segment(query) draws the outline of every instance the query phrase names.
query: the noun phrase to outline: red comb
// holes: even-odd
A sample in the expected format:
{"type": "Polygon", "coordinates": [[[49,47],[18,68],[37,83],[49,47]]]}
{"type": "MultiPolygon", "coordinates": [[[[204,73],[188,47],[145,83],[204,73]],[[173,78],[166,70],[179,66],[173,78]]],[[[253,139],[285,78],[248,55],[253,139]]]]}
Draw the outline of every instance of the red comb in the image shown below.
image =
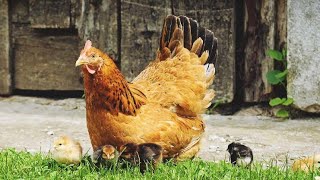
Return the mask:
{"type": "Polygon", "coordinates": [[[87,50],[91,48],[92,46],[92,42],[89,40],[87,40],[85,44],[84,50],[87,50]]]}

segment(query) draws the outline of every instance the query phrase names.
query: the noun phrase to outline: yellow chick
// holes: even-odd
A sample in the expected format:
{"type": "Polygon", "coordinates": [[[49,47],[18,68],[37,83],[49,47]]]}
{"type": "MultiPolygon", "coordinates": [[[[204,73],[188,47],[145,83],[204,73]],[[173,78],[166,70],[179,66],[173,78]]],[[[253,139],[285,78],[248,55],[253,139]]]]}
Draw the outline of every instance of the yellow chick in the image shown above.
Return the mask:
{"type": "Polygon", "coordinates": [[[55,140],[53,144],[53,148],[54,148],[52,152],[53,159],[55,159],[58,163],[67,164],[79,164],[81,160],[82,156],[82,148],[80,143],[76,141],[69,137],[65,136],[61,136],[55,140]]]}
{"type": "Polygon", "coordinates": [[[293,171],[297,171],[301,170],[305,172],[313,171],[320,168],[320,154],[318,154],[316,155],[302,159],[299,159],[294,162],[292,166],[293,171]]]}

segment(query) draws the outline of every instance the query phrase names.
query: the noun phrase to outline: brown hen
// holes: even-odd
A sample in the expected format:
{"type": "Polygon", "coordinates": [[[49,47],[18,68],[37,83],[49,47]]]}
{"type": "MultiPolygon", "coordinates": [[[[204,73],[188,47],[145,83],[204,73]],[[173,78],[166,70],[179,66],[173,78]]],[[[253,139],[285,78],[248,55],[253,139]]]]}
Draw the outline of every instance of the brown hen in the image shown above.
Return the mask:
{"type": "Polygon", "coordinates": [[[91,41],[87,41],[75,66],[82,65],[86,103],[87,126],[94,151],[103,144],[109,144],[118,148],[126,143],[157,143],[163,148],[163,158],[173,158],[180,160],[194,157],[199,150],[200,141],[204,131],[204,125],[200,115],[210,105],[215,93],[209,88],[213,81],[215,72],[214,65],[217,54],[217,40],[211,31],[200,27],[196,21],[184,16],[178,17],[171,15],[165,19],[160,40],[160,45],[156,59],[147,66],[131,83],[127,82],[111,58],[96,48],[92,47],[91,41]]]}

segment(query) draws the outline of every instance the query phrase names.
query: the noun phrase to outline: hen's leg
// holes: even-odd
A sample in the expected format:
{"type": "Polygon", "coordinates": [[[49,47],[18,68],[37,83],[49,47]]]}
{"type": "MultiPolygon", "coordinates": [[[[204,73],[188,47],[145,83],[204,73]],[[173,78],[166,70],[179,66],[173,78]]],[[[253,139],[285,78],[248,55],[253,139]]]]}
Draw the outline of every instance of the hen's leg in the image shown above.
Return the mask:
{"type": "Polygon", "coordinates": [[[198,142],[198,143],[193,146],[193,147],[186,151],[180,154],[176,157],[176,161],[182,161],[194,158],[196,156],[200,149],[200,142],[198,142]]]}

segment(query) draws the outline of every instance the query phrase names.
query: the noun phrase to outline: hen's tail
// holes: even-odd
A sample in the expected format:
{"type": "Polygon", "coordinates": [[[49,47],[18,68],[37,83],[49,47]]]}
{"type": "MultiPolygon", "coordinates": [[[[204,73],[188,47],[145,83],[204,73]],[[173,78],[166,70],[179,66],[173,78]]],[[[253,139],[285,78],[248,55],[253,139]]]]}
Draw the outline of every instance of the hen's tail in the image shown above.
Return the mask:
{"type": "Polygon", "coordinates": [[[214,35],[213,32],[200,26],[199,26],[198,22],[192,19],[185,16],[178,16],[170,15],[165,18],[161,35],[160,42],[159,55],[158,53],[159,60],[164,60],[170,57],[174,56],[178,53],[179,47],[183,47],[195,53],[200,57],[203,53],[208,50],[209,56],[203,64],[215,64],[217,56],[217,39],[214,35]]]}
{"type": "MultiPolygon", "coordinates": [[[[211,104],[211,102],[214,97],[214,91],[211,89],[207,89],[212,83],[214,79],[215,70],[214,65],[216,63],[217,53],[217,39],[214,35],[213,32],[200,26],[199,26],[198,22],[192,19],[185,16],[180,16],[168,15],[165,19],[160,40],[160,47],[158,53],[158,59],[161,61],[177,56],[181,59],[189,59],[187,58],[183,58],[184,55],[189,56],[184,52],[188,51],[196,54],[199,58],[200,64],[202,64],[204,68],[205,78],[205,82],[202,82],[205,84],[206,90],[203,97],[202,96],[201,107],[204,109],[208,108],[211,104]]],[[[196,74],[193,76],[197,76],[196,74]]],[[[191,62],[193,64],[195,63],[191,62]]]]}

